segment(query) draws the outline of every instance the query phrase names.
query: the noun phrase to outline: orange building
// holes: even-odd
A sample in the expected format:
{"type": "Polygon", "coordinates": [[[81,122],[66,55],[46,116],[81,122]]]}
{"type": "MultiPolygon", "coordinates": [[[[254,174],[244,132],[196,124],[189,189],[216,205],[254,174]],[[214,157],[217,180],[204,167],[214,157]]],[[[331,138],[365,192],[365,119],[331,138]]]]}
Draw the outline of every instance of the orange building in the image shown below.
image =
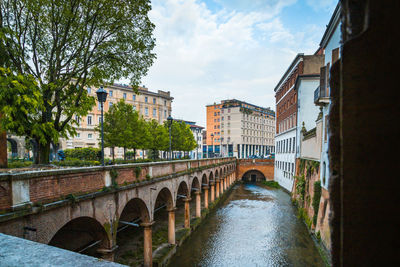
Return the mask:
{"type": "Polygon", "coordinates": [[[206,142],[208,149],[208,155],[211,155],[212,152],[217,153],[219,153],[219,149],[221,141],[221,126],[220,122],[221,118],[220,111],[221,113],[221,104],[217,104],[215,103],[212,105],[208,105],[206,106],[207,116],[207,126],[206,138],[206,142]]]}

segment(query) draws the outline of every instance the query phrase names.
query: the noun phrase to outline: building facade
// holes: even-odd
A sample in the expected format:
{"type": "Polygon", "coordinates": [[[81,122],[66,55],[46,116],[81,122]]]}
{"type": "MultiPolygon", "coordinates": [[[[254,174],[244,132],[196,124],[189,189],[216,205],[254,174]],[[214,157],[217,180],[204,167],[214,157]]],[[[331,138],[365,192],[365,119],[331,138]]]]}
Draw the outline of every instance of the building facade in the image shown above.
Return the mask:
{"type": "Polygon", "coordinates": [[[296,134],[297,126],[297,93],[294,89],[296,81],[299,75],[306,75],[319,74],[323,59],[323,55],[305,55],[301,53],[297,55],[278,83],[274,90],[275,91],[276,105],[276,124],[275,147],[276,147],[274,179],[283,187],[289,191],[293,190],[292,189],[295,170],[296,146],[297,142],[296,134]]]}
{"type": "Polygon", "coordinates": [[[238,158],[247,158],[251,156],[257,156],[264,157],[274,152],[275,112],[268,108],[261,107],[238,100],[233,99],[231,100],[223,100],[221,103],[207,106],[207,136],[208,156],[213,155],[210,153],[214,152],[214,156],[234,156],[238,158]]]}
{"type": "MultiPolygon", "coordinates": [[[[132,87],[125,85],[115,84],[107,86],[104,88],[108,93],[107,100],[103,105],[104,113],[106,113],[111,107],[122,99],[127,103],[132,105],[132,108],[138,112],[140,116],[147,120],[151,120],[153,119],[159,122],[160,124],[164,122],[171,113],[173,97],[171,97],[170,92],[158,90],[158,92],[152,92],[144,87],[139,87],[138,94],[133,91],[132,87]]],[[[100,104],[97,100],[96,93],[97,88],[87,88],[88,94],[96,98],[96,104],[86,117],[78,118],[79,122],[79,126],[76,127],[77,135],[66,140],[61,140],[61,149],[89,147],[99,147],[100,134],[94,129],[100,124],[101,114],[101,108],[100,104]]],[[[123,148],[116,148],[114,152],[117,158],[123,157],[123,148]]],[[[112,157],[112,152],[110,148],[105,148],[105,157],[112,157]]],[[[138,156],[143,156],[142,151],[138,151],[138,156]]]]}

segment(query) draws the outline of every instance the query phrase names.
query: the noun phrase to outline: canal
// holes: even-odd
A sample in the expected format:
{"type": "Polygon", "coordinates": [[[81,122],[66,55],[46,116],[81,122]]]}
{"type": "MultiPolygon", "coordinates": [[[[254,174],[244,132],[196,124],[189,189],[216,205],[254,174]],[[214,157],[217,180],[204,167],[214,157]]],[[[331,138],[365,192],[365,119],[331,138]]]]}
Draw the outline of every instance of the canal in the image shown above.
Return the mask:
{"type": "Polygon", "coordinates": [[[199,226],[178,250],[168,266],[291,266],[325,266],[323,261],[310,236],[305,225],[296,217],[296,211],[291,202],[288,194],[279,189],[270,189],[263,185],[257,184],[237,184],[225,201],[221,203],[217,210],[209,215],[207,219],[199,226]]]}

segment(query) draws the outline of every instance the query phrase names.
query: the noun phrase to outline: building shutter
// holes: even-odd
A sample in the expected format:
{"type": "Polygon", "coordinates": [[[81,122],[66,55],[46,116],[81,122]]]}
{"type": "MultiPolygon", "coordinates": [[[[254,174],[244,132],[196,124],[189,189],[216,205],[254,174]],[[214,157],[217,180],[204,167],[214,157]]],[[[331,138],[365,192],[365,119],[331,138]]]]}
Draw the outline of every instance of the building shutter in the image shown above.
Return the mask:
{"type": "Polygon", "coordinates": [[[326,66],[322,67],[321,66],[320,73],[320,97],[323,97],[325,92],[326,80],[326,66]]]}

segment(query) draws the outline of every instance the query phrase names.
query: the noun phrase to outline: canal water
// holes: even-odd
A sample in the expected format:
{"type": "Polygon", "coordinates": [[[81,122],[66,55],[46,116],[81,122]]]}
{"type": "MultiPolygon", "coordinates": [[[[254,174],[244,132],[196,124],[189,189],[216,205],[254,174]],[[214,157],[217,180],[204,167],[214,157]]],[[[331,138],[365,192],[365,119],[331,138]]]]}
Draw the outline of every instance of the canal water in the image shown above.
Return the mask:
{"type": "Polygon", "coordinates": [[[227,199],[194,231],[189,239],[178,250],[176,255],[172,258],[169,266],[227,266],[231,267],[238,266],[305,266],[309,267],[316,266],[325,266],[323,261],[310,236],[305,225],[296,217],[296,211],[291,202],[288,194],[279,189],[271,189],[259,184],[236,184],[227,199]]]}

